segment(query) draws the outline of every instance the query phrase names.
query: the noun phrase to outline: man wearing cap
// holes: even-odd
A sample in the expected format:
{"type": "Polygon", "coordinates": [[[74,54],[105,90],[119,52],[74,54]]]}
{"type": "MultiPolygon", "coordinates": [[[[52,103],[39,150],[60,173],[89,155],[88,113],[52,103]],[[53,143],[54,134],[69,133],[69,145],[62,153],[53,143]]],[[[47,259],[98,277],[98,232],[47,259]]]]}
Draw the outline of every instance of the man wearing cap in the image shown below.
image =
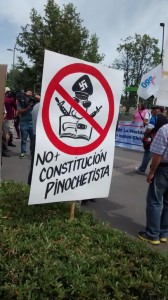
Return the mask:
{"type": "MultiPolygon", "coordinates": [[[[90,78],[87,76],[89,75],[84,75],[78,79],[74,84],[72,87],[72,91],[76,93],[75,94],[74,100],[80,105],[87,110],[91,105],[91,103],[88,99],[89,96],[93,94],[93,87],[90,78]]],[[[81,119],[82,117],[77,111],[72,108],[71,107],[70,113],[72,116],[78,119],[81,119]]]]}
{"type": "Polygon", "coordinates": [[[152,154],[152,161],[150,170],[147,179],[149,186],[147,194],[146,217],[146,230],[138,233],[139,238],[148,242],[153,245],[157,245],[161,242],[166,243],[168,238],[168,124],[161,127],[158,131],[151,145],[150,150],[152,154]]]}
{"type": "MultiPolygon", "coordinates": [[[[151,112],[152,116],[147,127],[145,131],[144,136],[150,134],[148,133],[152,133],[155,134],[163,125],[168,123],[168,119],[163,114],[164,108],[160,106],[156,105],[155,105],[151,107],[151,112]]],[[[140,174],[142,175],[146,175],[145,171],[146,171],[148,164],[152,157],[152,154],[150,150],[150,145],[146,148],[145,148],[143,157],[141,165],[139,167],[135,167],[135,172],[140,174]]]]}
{"type": "MultiPolygon", "coordinates": [[[[88,100],[89,96],[93,94],[93,87],[90,79],[88,75],[84,74],[86,75],[81,76],[73,85],[72,87],[72,91],[75,92],[75,97],[72,98],[79,104],[77,105],[79,105],[87,111],[88,109],[91,105],[91,101],[88,100]]],[[[66,129],[64,125],[68,123],[68,129],[70,125],[72,126],[75,125],[77,130],[79,128],[82,132],[82,129],[85,130],[85,127],[89,127],[88,123],[87,125],[86,125],[82,116],[72,107],[71,107],[69,112],[65,111],[65,113],[64,113],[63,109],[62,111],[65,115],[60,118],[62,119],[62,123],[61,128],[66,129]],[[69,116],[70,115],[74,119],[73,123],[71,122],[67,122],[63,123],[65,119],[64,118],[69,116]]],[[[80,131],[80,137],[86,138],[89,140],[91,136],[92,131],[91,127],[88,136],[87,136],[85,131],[83,135],[82,135],[80,131]]],[[[96,110],[91,113],[90,115],[93,119],[94,118],[96,114],[100,111],[101,107],[96,107],[96,110]]],[[[90,201],[94,202],[97,200],[95,199],[89,199],[87,200],[82,200],[81,203],[82,205],[87,204],[89,200],[90,201]]],[[[73,137],[72,133],[68,132],[66,136],[73,137]]],[[[58,99],[57,97],[56,100],[59,106],[61,106],[61,104],[58,99]]],[[[61,136],[65,136],[65,133],[62,133],[61,136]]]]}
{"type": "MultiPolygon", "coordinates": [[[[93,94],[93,87],[89,77],[87,76],[89,75],[84,75],[77,80],[72,87],[72,89],[75,93],[75,95],[74,100],[82,106],[87,110],[91,105],[91,103],[88,99],[89,96],[93,94]]],[[[70,110],[71,115],[77,118],[81,119],[82,117],[76,111],[71,108],[71,112],[70,110]]],[[[89,199],[87,200],[82,200],[81,203],[83,205],[87,205],[87,204],[89,200],[95,203],[96,199],[89,199]]]]}
{"type": "MultiPolygon", "coordinates": [[[[58,98],[56,97],[55,99],[60,109],[63,114],[64,115],[60,117],[60,128],[59,133],[61,138],[63,137],[67,137],[75,139],[78,138],[83,139],[90,140],[92,133],[92,127],[72,105],[69,111],[64,107],[64,101],[60,102],[58,98]]],[[[87,112],[89,107],[91,106],[91,101],[88,100],[89,96],[92,95],[93,91],[93,87],[90,79],[88,75],[84,74],[86,75],[81,76],[72,86],[72,90],[75,94],[74,98],[73,96],[74,101],[78,103],[78,106],[80,106],[87,112]]],[[[102,106],[98,108],[96,105],[96,110],[91,113],[90,115],[93,119],[95,116],[100,110],[102,106]]]]}

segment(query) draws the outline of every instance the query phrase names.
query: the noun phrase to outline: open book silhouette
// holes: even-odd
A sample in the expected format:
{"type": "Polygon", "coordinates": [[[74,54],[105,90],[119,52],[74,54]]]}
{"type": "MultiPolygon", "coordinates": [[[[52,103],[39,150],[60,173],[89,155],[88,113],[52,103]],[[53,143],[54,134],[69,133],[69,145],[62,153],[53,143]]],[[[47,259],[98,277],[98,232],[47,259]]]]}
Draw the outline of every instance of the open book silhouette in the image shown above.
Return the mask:
{"type": "Polygon", "coordinates": [[[77,139],[84,139],[89,141],[91,137],[92,132],[92,128],[90,124],[84,119],[83,118],[80,120],[75,118],[71,116],[61,116],[60,119],[60,124],[59,133],[60,137],[67,137],[77,139]]]}

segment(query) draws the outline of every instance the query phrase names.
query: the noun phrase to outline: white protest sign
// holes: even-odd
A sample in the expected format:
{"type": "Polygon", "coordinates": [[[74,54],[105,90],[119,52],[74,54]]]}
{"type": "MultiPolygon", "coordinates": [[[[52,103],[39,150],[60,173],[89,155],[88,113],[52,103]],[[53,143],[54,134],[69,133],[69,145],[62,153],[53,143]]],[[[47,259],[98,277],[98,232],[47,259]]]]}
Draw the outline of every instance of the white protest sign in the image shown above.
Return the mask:
{"type": "Polygon", "coordinates": [[[137,91],[138,96],[141,97],[146,100],[147,99],[152,96],[152,95],[156,97],[158,93],[160,84],[160,82],[162,75],[162,64],[159,64],[158,66],[154,68],[150,71],[146,73],[142,76],[141,81],[139,87],[137,91]]]}
{"type": "Polygon", "coordinates": [[[73,201],[92,198],[100,198],[108,196],[110,187],[113,165],[115,140],[115,131],[118,114],[123,82],[123,72],[59,54],[46,50],[45,53],[42,86],[41,101],[38,115],[36,131],[36,145],[32,181],[29,200],[29,204],[36,204],[63,201],[73,201]]]}

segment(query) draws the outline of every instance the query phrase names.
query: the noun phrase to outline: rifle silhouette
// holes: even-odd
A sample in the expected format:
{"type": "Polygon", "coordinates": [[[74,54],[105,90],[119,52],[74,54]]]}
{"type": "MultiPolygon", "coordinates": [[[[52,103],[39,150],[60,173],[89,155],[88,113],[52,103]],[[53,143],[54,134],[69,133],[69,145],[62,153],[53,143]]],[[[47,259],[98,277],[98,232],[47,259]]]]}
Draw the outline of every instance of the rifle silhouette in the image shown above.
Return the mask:
{"type": "Polygon", "coordinates": [[[99,109],[96,105],[96,110],[91,113],[90,115],[93,119],[97,114],[100,110],[101,110],[102,106],[99,107],[99,109]]]}
{"type": "Polygon", "coordinates": [[[65,101],[61,101],[61,103],[57,97],[55,99],[61,112],[66,116],[70,115],[69,114],[69,113],[63,105],[64,105],[65,101]]]}
{"type": "MultiPolygon", "coordinates": [[[[60,110],[63,114],[64,115],[66,116],[71,115],[69,113],[64,106],[65,101],[61,101],[61,103],[57,97],[55,99],[60,110]]],[[[102,106],[99,107],[99,109],[96,105],[96,110],[91,113],[90,115],[93,119],[97,114],[100,110],[101,110],[102,106]]]]}

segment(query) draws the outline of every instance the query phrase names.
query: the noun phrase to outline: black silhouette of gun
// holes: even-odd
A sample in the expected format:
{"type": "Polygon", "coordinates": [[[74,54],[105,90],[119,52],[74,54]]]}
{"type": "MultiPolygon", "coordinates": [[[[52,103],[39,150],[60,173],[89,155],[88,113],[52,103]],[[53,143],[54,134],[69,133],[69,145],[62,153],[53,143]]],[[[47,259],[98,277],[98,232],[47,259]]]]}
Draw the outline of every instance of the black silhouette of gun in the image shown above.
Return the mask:
{"type": "Polygon", "coordinates": [[[61,101],[61,103],[57,97],[55,99],[57,103],[59,108],[60,108],[60,111],[66,116],[70,115],[69,114],[69,113],[63,105],[64,105],[65,101],[61,101]]]}
{"type": "Polygon", "coordinates": [[[97,114],[100,110],[101,110],[102,106],[99,107],[99,109],[96,105],[96,110],[91,113],[90,115],[93,119],[97,114]]]}

